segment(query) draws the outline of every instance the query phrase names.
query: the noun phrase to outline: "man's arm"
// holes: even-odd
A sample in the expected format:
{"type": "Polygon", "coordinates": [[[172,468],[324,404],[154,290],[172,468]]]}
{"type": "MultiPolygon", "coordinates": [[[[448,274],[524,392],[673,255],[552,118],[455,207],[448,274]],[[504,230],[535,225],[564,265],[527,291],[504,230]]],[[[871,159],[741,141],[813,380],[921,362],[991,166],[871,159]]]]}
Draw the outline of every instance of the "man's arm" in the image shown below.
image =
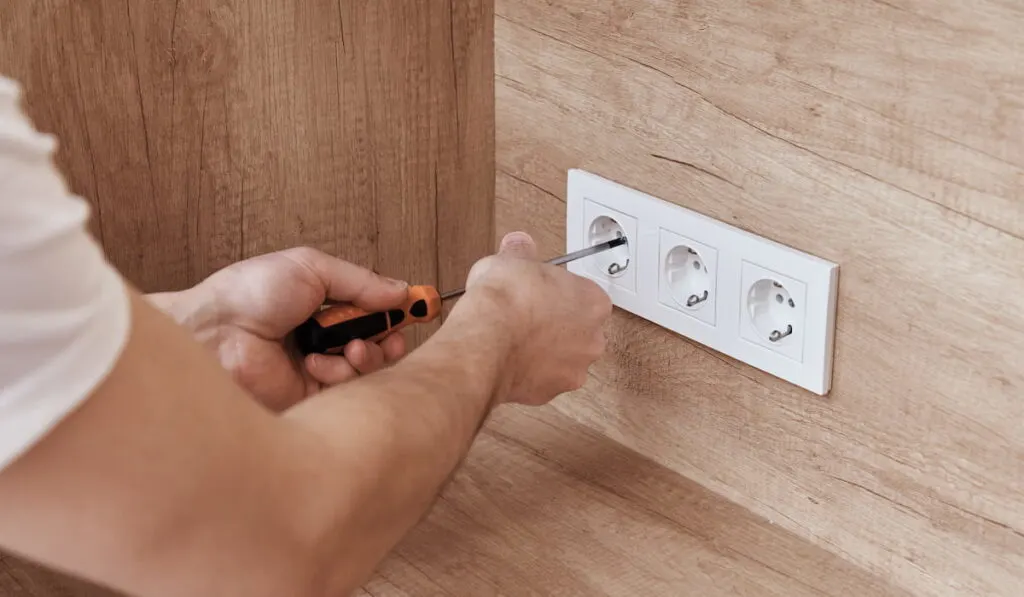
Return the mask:
{"type": "Polygon", "coordinates": [[[283,418],[276,418],[253,401],[179,328],[136,295],[133,299],[133,331],[122,358],[100,389],[50,435],[0,475],[0,537],[5,545],[25,555],[140,595],[326,595],[353,588],[422,514],[466,450],[498,389],[499,366],[508,349],[483,336],[469,334],[472,347],[444,332],[396,367],[310,399],[283,418]]]}
{"type": "Polygon", "coordinates": [[[0,474],[0,546],[135,595],[295,596],[341,594],[358,586],[402,535],[423,516],[465,453],[491,406],[506,400],[540,403],[579,385],[588,366],[604,348],[599,329],[611,306],[599,288],[556,268],[519,260],[490,258],[476,268],[469,290],[442,327],[428,342],[393,367],[314,396],[278,418],[258,405],[180,328],[135,293],[132,297],[132,334],[116,367],[94,394],[49,435],[0,474]]]}
{"type": "MultiPolygon", "coordinates": [[[[71,195],[51,163],[54,139],[37,134],[19,110],[19,87],[0,77],[0,434],[0,547],[139,596],[336,595],[357,585],[381,557],[422,514],[463,455],[490,406],[505,399],[540,402],[574,386],[600,351],[599,327],[611,305],[598,287],[557,269],[522,259],[490,258],[475,266],[468,291],[430,342],[391,369],[318,394],[321,386],[338,380],[318,354],[298,367],[280,341],[328,297],[376,310],[398,302],[406,287],[384,283],[365,270],[306,251],[280,252],[220,271],[204,283],[206,304],[229,319],[214,318],[220,361],[233,370],[234,379],[196,340],[136,293],[130,293],[130,314],[121,283],[84,229],[88,205],[71,195]],[[314,393],[309,400],[278,418],[253,397],[283,409],[314,393]]],[[[400,335],[377,347],[353,342],[333,363],[345,375],[361,373],[402,352],[400,335]]],[[[530,239],[521,237],[505,252],[532,253],[530,239]]]]}

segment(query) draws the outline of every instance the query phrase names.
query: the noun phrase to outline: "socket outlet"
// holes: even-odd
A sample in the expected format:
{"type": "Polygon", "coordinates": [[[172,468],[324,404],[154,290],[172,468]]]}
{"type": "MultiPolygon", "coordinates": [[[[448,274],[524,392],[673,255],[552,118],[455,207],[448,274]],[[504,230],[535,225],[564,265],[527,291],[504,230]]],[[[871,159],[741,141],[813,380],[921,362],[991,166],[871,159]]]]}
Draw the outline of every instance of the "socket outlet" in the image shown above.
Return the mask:
{"type": "Polygon", "coordinates": [[[604,254],[568,264],[569,270],[593,280],[606,290],[616,306],[822,396],[831,389],[835,320],[839,265],[581,170],[569,170],[567,197],[567,251],[577,250],[623,233],[629,243],[616,255],[604,254]]]}
{"type": "Polygon", "coordinates": [[[637,222],[635,217],[609,207],[597,201],[584,199],[583,206],[582,235],[585,244],[579,246],[591,246],[623,236],[627,237],[627,244],[599,254],[586,260],[583,264],[587,267],[590,274],[617,286],[625,291],[636,292],[637,276],[635,246],[629,241],[637,235],[637,222]]]}
{"type": "Polygon", "coordinates": [[[659,300],[666,306],[677,309],[713,327],[716,323],[717,291],[717,250],[707,245],[661,228],[659,234],[660,263],[662,268],[659,278],[659,300]]]}
{"type": "Polygon", "coordinates": [[[745,260],[742,264],[741,296],[742,304],[740,316],[742,337],[747,341],[784,355],[799,363],[803,361],[804,336],[806,332],[806,284],[797,280],[762,267],[745,260]]]}

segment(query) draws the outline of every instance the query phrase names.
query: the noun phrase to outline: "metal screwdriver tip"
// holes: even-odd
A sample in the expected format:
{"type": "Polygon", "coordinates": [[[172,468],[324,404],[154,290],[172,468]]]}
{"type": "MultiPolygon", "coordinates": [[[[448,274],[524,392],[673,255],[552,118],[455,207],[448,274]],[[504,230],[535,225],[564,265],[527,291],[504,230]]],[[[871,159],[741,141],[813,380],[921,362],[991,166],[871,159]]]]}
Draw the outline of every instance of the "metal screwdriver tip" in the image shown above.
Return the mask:
{"type": "Polygon", "coordinates": [[[441,300],[444,301],[463,295],[465,292],[465,288],[462,288],[443,293],[440,296],[441,300]]]}
{"type": "MultiPolygon", "coordinates": [[[[621,235],[616,238],[566,255],[555,258],[547,262],[547,264],[554,265],[562,265],[576,260],[585,257],[600,253],[627,244],[629,239],[621,235]]],[[[445,301],[465,294],[465,288],[461,288],[440,294],[441,301],[445,301]]]]}

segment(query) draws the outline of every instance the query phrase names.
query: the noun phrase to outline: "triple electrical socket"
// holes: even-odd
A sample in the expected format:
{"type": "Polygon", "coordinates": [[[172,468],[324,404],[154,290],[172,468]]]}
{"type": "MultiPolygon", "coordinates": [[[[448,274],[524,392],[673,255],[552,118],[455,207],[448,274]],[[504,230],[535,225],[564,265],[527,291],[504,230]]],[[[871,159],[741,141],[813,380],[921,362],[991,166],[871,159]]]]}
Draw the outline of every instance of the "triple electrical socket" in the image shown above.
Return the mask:
{"type": "Polygon", "coordinates": [[[607,291],[615,305],[689,338],[822,396],[830,391],[838,279],[837,265],[584,171],[569,170],[567,194],[567,251],[573,251],[623,235],[628,244],[568,265],[570,271],[594,280],[607,291]]]}

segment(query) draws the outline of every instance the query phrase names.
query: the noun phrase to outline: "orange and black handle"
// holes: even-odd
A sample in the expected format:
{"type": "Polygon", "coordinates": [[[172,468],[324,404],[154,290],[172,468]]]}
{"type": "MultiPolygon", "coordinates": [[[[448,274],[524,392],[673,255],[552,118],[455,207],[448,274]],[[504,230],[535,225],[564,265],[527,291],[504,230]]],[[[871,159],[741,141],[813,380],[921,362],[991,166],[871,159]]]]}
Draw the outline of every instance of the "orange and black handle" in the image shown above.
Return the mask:
{"type": "Polygon", "coordinates": [[[394,332],[414,323],[430,322],[440,314],[442,301],[436,287],[424,286],[410,286],[406,303],[398,308],[379,312],[369,312],[349,304],[328,306],[314,315],[296,329],[294,334],[299,351],[305,355],[313,353],[339,354],[350,341],[357,339],[376,342],[394,332]]]}

